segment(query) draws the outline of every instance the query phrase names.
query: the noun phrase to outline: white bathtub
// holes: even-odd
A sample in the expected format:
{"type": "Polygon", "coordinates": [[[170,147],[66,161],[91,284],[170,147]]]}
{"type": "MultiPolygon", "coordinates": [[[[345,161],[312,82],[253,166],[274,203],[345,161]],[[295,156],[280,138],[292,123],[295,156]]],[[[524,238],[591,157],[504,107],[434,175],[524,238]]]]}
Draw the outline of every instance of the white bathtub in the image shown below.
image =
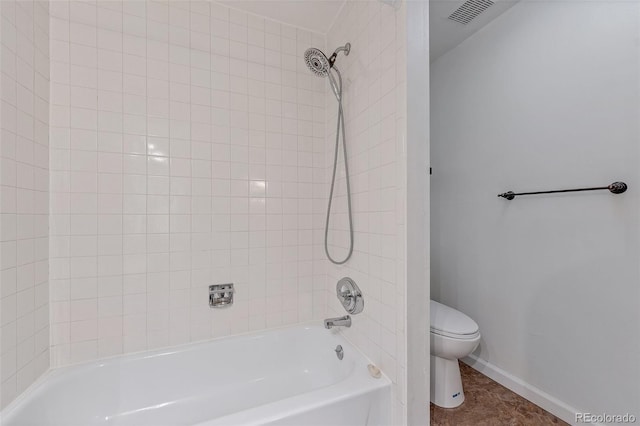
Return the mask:
{"type": "Polygon", "coordinates": [[[369,361],[338,334],[317,326],[301,326],[229,338],[157,351],[118,357],[82,365],[52,370],[3,411],[2,426],[37,425],[91,426],[96,425],[194,425],[203,426],[226,425],[347,425],[388,425],[390,409],[390,381],[384,377],[376,379],[369,375],[367,367],[369,361]],[[335,351],[336,345],[343,345],[344,359],[339,361],[335,351]]]}

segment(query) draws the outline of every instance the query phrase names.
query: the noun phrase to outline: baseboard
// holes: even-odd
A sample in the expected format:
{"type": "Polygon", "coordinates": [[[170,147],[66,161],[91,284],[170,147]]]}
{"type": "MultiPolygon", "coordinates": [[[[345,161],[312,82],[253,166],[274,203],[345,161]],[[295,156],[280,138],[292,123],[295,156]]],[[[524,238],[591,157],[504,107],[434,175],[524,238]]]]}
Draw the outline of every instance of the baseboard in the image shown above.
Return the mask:
{"type": "MultiPolygon", "coordinates": [[[[461,361],[488,377],[559,418],[560,419],[572,425],[577,425],[575,414],[582,411],[574,408],[554,397],[514,376],[494,365],[484,360],[473,355],[471,355],[461,360],[461,361]]],[[[588,423],[591,425],[604,426],[597,423],[588,423]]]]}

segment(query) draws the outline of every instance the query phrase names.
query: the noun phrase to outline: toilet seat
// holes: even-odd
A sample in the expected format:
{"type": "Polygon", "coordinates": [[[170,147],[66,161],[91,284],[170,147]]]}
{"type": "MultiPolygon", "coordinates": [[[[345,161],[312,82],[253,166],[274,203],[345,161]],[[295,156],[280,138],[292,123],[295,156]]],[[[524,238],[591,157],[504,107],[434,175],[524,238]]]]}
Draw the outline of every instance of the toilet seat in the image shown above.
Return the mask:
{"type": "Polygon", "coordinates": [[[454,339],[465,340],[473,340],[479,336],[479,328],[477,323],[472,319],[463,313],[455,309],[432,300],[430,302],[430,332],[439,335],[454,339]]]}
{"type": "Polygon", "coordinates": [[[479,337],[480,333],[478,330],[475,334],[467,335],[460,335],[452,333],[448,333],[443,331],[435,330],[432,329],[431,332],[433,334],[438,335],[452,339],[457,340],[473,340],[479,337]]]}

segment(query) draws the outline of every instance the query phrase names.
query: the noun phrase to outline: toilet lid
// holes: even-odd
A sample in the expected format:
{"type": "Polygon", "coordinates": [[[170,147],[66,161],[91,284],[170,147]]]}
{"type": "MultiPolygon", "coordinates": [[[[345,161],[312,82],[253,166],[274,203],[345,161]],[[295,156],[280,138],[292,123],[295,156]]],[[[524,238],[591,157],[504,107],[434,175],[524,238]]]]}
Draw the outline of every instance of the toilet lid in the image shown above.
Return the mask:
{"type": "Polygon", "coordinates": [[[457,336],[466,336],[478,334],[479,329],[477,323],[472,319],[463,313],[455,309],[432,300],[430,302],[430,326],[431,332],[438,334],[457,336]]]}

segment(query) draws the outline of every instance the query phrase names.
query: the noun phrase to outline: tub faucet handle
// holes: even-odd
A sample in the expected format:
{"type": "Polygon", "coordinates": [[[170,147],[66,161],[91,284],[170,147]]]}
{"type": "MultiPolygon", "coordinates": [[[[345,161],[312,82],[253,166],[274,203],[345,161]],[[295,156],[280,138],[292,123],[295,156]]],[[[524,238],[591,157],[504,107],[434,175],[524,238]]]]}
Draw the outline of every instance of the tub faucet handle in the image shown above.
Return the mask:
{"type": "Polygon", "coordinates": [[[337,298],[349,314],[357,314],[363,311],[364,307],[364,300],[361,291],[355,282],[350,277],[344,277],[337,283],[336,290],[337,298]]]}

